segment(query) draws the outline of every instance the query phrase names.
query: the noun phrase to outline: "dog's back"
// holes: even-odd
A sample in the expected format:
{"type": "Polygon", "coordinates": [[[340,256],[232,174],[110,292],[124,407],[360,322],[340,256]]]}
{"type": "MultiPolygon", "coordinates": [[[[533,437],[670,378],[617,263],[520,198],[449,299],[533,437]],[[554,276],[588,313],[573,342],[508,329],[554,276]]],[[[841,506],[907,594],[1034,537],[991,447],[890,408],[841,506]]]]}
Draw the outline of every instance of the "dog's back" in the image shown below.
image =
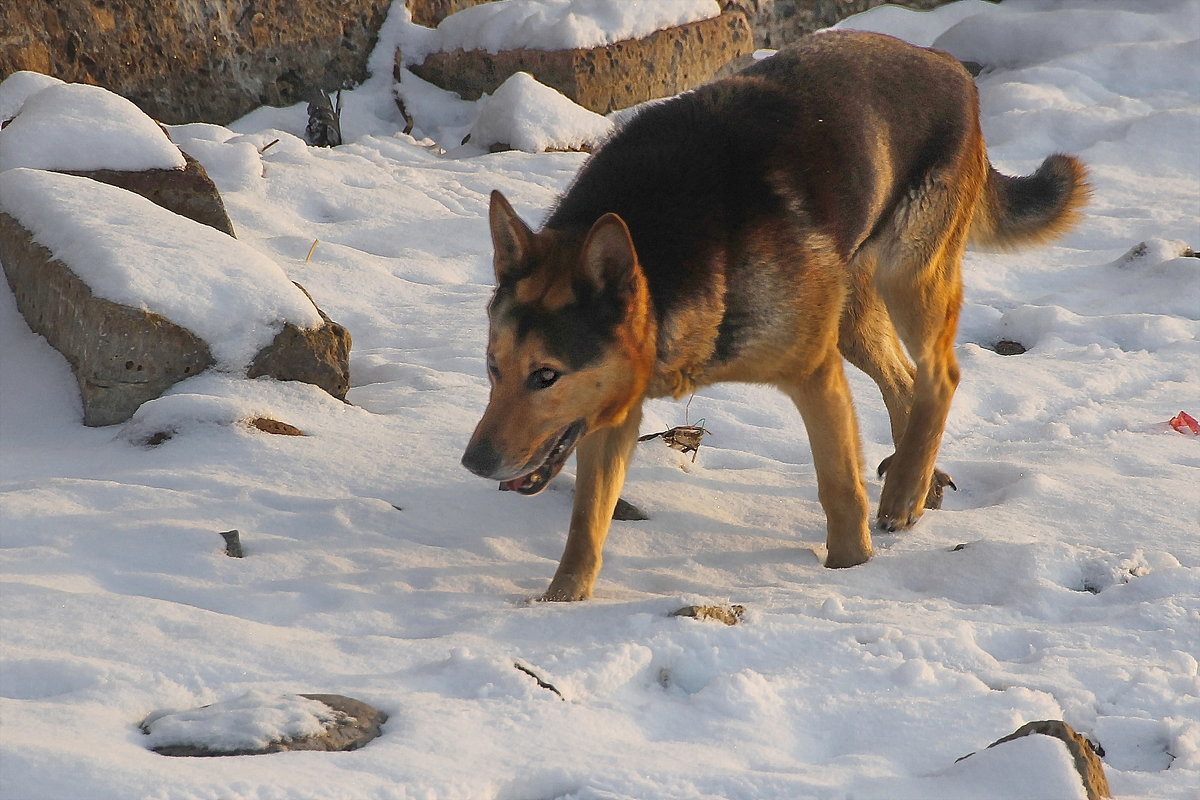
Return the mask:
{"type": "Polygon", "coordinates": [[[989,168],[979,132],[977,94],[971,77],[954,58],[940,51],[913,47],[889,36],[832,30],[806,38],[736,75],[640,111],[593,156],[545,223],[549,229],[585,231],[604,213],[615,212],[627,222],[660,314],[707,284],[712,266],[738,269],[736,254],[749,230],[778,225],[829,236],[841,259],[848,260],[926,188],[942,172],[959,183],[951,189],[981,200],[971,235],[976,243],[1011,247],[1050,238],[1074,223],[1087,195],[1082,167],[1071,157],[1051,156],[1035,176],[1014,179],[989,168]],[[981,179],[984,185],[961,185],[964,175],[981,179]]]}

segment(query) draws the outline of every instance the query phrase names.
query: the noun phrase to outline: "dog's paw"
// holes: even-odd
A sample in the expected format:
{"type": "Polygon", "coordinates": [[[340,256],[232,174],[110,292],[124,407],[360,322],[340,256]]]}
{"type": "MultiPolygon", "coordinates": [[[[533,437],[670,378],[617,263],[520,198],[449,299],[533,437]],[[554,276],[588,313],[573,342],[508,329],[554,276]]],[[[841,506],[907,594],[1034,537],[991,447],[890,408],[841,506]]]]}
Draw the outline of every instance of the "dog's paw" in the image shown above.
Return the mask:
{"type": "Polygon", "coordinates": [[[918,521],[920,514],[916,513],[894,515],[885,513],[880,510],[876,520],[876,528],[881,531],[892,533],[910,528],[918,521]]]}
{"type": "Polygon", "coordinates": [[[566,576],[556,576],[547,590],[539,599],[543,602],[572,602],[589,599],[592,592],[592,582],[582,580],[578,576],[568,575],[566,576]]]}
{"type": "Polygon", "coordinates": [[[921,484],[899,489],[895,480],[889,480],[885,485],[881,497],[875,525],[878,530],[892,532],[908,529],[915,525],[925,510],[924,503],[926,492],[921,484]]]}
{"type": "MultiPolygon", "coordinates": [[[[947,486],[951,489],[957,491],[957,487],[950,475],[939,469],[935,468],[930,483],[929,488],[923,503],[924,509],[940,509],[944,498],[944,491],[947,486]]],[[[884,459],[877,468],[877,473],[880,478],[885,477],[894,455],[884,459]]],[[[913,518],[907,525],[899,525],[895,528],[888,528],[881,524],[877,527],[886,530],[894,530],[914,525],[917,518],[913,518]]]]}
{"type": "Polygon", "coordinates": [[[829,569],[843,569],[857,566],[869,560],[871,556],[869,549],[865,554],[860,553],[854,554],[841,554],[829,553],[826,558],[824,566],[829,569]]]}

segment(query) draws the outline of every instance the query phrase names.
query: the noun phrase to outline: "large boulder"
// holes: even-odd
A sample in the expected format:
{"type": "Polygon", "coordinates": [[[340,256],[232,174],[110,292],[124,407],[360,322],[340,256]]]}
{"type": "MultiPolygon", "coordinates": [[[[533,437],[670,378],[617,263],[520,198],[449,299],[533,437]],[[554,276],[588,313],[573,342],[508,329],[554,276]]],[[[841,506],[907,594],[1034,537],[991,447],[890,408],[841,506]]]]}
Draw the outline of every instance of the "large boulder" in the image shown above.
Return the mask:
{"type": "Polygon", "coordinates": [[[199,121],[225,124],[262,105],[288,105],[308,99],[314,86],[332,90],[363,80],[367,73],[367,61],[392,0],[343,0],[339,2],[250,2],[246,0],[164,0],[152,3],[130,0],[23,0],[0,3],[0,31],[4,31],[4,45],[0,50],[0,76],[20,70],[34,70],[74,82],[100,84],[132,100],[152,117],[171,124],[199,121]]]}
{"type": "Polygon", "coordinates": [[[158,314],[96,297],[89,287],[47,249],[38,244],[16,219],[0,210],[0,260],[18,306],[33,332],[40,334],[69,360],[80,388],[85,426],[103,426],[126,421],[143,402],[156,398],[176,382],[200,373],[215,363],[208,345],[193,333],[158,314]]]}
{"type": "Polygon", "coordinates": [[[209,368],[312,383],[343,400],[349,385],[350,334],[319,311],[305,291],[290,281],[272,260],[229,236],[160,207],[135,194],[82,177],[22,168],[0,173],[0,261],[26,322],[70,361],[81,389],[85,425],[108,425],[128,420],[141,403],[157,397],[175,383],[209,368]]]}
{"type": "Polygon", "coordinates": [[[0,83],[0,122],[7,123],[0,132],[0,171],[20,167],[52,170],[92,178],[136,193],[169,210],[234,236],[234,230],[215,185],[199,162],[179,150],[161,127],[128,100],[99,86],[69,84],[29,71],[15,73],[0,83]]]}
{"type": "Polygon", "coordinates": [[[492,0],[406,0],[406,5],[415,24],[427,27],[435,27],[444,18],[464,9],[485,3],[492,0]]]}
{"type": "Polygon", "coordinates": [[[647,36],[595,47],[560,50],[514,49],[494,53],[483,50],[457,50],[429,53],[421,63],[408,65],[408,69],[421,78],[471,101],[492,93],[514,73],[525,72],[589,110],[602,114],[691,89],[710,80],[721,66],[755,48],[746,15],[737,11],[655,32],[647,36]]]}

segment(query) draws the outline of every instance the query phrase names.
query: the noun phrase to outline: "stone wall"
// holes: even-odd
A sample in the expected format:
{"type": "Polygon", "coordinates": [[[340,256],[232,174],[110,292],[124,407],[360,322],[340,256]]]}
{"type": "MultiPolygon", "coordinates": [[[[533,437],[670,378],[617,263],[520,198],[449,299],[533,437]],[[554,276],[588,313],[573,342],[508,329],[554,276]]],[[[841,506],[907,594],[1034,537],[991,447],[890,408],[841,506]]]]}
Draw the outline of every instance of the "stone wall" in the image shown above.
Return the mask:
{"type": "Polygon", "coordinates": [[[336,3],[307,0],[49,0],[11,0],[0,5],[0,79],[23,68],[53,75],[65,81],[98,84],[130,99],[153,118],[172,124],[197,121],[225,124],[262,105],[289,105],[307,98],[314,87],[332,89],[351,85],[366,78],[366,63],[391,0],[340,0],[336,3]]]}
{"type": "MultiPolygon", "coordinates": [[[[366,63],[391,0],[192,0],[0,0],[0,80],[17,70],[36,70],[67,81],[99,84],[128,98],[153,117],[169,124],[202,121],[224,124],[262,105],[288,105],[309,99],[313,88],[337,89],[365,79],[366,63]]],[[[747,10],[757,47],[776,47],[796,37],[887,0],[722,0],[747,10]]],[[[487,0],[406,0],[415,23],[433,27],[447,15],[487,0]]],[[[949,0],[901,0],[904,5],[928,9],[949,0]]]]}
{"type": "Polygon", "coordinates": [[[406,0],[406,6],[409,10],[414,23],[427,27],[437,27],[438,23],[447,16],[470,7],[492,1],[490,0],[406,0]]]}
{"type": "Polygon", "coordinates": [[[408,67],[418,77],[471,101],[493,92],[515,72],[525,72],[591,111],[602,114],[691,89],[710,80],[723,65],[755,49],[746,16],[735,9],[716,17],[681,25],[640,38],[597,47],[552,51],[520,49],[492,53],[478,50],[431,53],[422,63],[408,67]]]}
{"type": "MultiPolygon", "coordinates": [[[[917,9],[929,9],[954,0],[720,0],[722,7],[737,6],[746,12],[752,27],[756,46],[760,48],[777,48],[797,37],[833,24],[846,17],[885,3],[891,3],[917,9]]],[[[406,0],[414,23],[433,28],[448,15],[490,0],[406,0]]]]}

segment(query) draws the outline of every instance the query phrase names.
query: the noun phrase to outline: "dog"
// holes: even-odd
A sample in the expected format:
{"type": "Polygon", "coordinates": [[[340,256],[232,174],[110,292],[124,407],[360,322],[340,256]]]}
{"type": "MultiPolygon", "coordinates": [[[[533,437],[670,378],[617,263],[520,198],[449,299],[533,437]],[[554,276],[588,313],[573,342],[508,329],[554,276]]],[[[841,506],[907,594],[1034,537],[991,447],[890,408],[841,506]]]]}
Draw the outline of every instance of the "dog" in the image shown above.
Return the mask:
{"type": "Polygon", "coordinates": [[[576,491],[565,550],[544,600],[578,600],[590,597],[602,562],[602,549],[630,460],[645,398],[684,396],[716,381],[771,383],[792,398],[807,428],[827,530],[825,567],[846,568],[868,561],[872,548],[858,430],[842,362],[846,359],[878,383],[889,415],[895,452],[878,467],[884,484],[874,525],[886,532],[909,528],[952,482],[934,463],[959,375],[953,348],[962,294],[961,261],[966,243],[1003,248],[1048,241],[1075,225],[1090,193],[1084,166],[1072,156],[1051,154],[1030,177],[1010,177],[995,171],[986,155],[973,79],[953,56],[878,34],[842,31],[813,34],[730,77],[642,109],[591,155],[537,233],[524,223],[499,191],[491,194],[489,214],[496,287],[488,308],[489,401],[461,460],[467,469],[521,495],[537,494],[578,450],[576,491]]]}

